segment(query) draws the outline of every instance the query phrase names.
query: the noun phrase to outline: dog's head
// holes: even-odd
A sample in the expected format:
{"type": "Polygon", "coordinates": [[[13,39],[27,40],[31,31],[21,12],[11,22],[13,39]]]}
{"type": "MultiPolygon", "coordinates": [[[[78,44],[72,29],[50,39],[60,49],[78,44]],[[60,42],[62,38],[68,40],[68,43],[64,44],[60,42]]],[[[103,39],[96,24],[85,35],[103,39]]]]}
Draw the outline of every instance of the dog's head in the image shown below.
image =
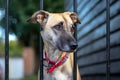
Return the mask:
{"type": "Polygon", "coordinates": [[[74,24],[79,23],[80,23],[80,19],[79,21],[77,14],[76,16],[76,13],[72,12],[56,13],[50,13],[46,11],[41,10],[36,12],[35,12],[27,21],[31,23],[40,23],[42,25],[42,29],[41,33],[43,40],[44,41],[52,46],[60,50],[61,51],[63,51],[70,52],[75,50],[77,46],[77,43],[73,35],[74,33],[74,24]]]}

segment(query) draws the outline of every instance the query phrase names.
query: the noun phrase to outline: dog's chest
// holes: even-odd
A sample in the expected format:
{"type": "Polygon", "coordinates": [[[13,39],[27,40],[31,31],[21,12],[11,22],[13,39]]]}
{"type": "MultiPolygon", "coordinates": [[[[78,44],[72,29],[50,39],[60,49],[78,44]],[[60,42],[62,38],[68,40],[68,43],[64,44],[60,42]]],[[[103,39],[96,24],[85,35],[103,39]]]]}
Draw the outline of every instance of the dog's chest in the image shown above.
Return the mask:
{"type": "Polygon", "coordinates": [[[51,73],[47,73],[46,69],[48,68],[44,67],[44,80],[73,80],[72,73],[72,68],[69,67],[71,66],[66,66],[68,67],[61,67],[57,68],[54,72],[51,73]],[[62,70],[61,71],[61,69],[62,69],[62,70]]]}
{"type": "Polygon", "coordinates": [[[44,80],[72,80],[72,76],[66,74],[59,71],[56,71],[51,74],[47,73],[44,78],[44,80]]]}
{"type": "Polygon", "coordinates": [[[53,76],[53,79],[56,80],[72,80],[72,76],[68,75],[69,74],[62,73],[58,71],[57,70],[53,76]]]}

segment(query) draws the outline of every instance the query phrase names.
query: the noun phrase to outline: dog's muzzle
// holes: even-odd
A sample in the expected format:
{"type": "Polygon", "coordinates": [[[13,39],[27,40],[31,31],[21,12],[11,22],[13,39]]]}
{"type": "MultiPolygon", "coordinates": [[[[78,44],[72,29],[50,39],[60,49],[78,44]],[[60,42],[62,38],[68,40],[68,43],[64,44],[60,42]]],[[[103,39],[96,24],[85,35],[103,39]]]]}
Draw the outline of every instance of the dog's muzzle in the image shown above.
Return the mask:
{"type": "Polygon", "coordinates": [[[68,40],[64,41],[66,40],[62,41],[62,39],[60,43],[59,41],[57,47],[60,51],[69,52],[73,52],[77,47],[78,46],[76,40],[74,39],[70,40],[68,40]]]}

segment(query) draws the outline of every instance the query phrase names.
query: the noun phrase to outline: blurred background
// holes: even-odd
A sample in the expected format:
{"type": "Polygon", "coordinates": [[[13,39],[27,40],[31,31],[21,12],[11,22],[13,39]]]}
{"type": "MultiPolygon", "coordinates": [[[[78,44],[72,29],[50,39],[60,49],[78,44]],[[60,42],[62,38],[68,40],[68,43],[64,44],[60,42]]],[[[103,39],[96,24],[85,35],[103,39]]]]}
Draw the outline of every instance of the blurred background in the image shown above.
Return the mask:
{"type": "MultiPolygon", "coordinates": [[[[9,61],[9,69],[10,79],[13,80],[11,79],[18,80],[16,79],[29,80],[37,80],[38,67],[39,63],[39,39],[40,35],[39,28],[39,24],[30,24],[25,21],[36,11],[40,9],[40,4],[39,6],[40,0],[9,0],[9,57],[10,55],[9,61]]],[[[5,0],[0,0],[0,77],[3,77],[4,75],[4,67],[5,44],[5,4],[5,0]]],[[[52,12],[64,12],[64,0],[44,0],[44,10],[46,10],[52,12]]]]}
{"type": "MultiPolygon", "coordinates": [[[[37,74],[39,62],[39,35],[40,37],[39,30],[39,24],[30,24],[25,21],[36,11],[40,9],[39,6],[39,0],[10,0],[9,7],[9,51],[10,59],[9,57],[10,63],[9,61],[10,79],[13,80],[37,80],[37,74]]],[[[79,46],[78,45],[77,56],[77,60],[80,70],[81,75],[83,80],[106,80],[106,41],[106,0],[77,0],[77,5],[78,5],[77,9],[78,15],[81,21],[81,24],[77,25],[77,38],[79,46]]],[[[120,0],[110,0],[110,50],[110,63],[111,61],[110,69],[111,75],[110,73],[111,80],[120,80],[120,0]]],[[[0,0],[0,76],[1,80],[4,76],[4,57],[5,51],[4,53],[5,37],[5,9],[4,0],[0,0]]],[[[52,12],[56,12],[73,11],[73,0],[44,0],[44,10],[46,10],[52,12]]]]}

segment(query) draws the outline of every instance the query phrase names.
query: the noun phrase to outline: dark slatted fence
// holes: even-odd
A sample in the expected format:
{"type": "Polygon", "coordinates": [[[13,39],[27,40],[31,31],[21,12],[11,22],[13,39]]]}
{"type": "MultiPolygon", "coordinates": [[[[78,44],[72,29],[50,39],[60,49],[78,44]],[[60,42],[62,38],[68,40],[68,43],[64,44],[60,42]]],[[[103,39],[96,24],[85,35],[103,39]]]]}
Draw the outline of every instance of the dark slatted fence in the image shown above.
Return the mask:
{"type": "MultiPolygon", "coordinates": [[[[77,26],[77,36],[79,47],[78,46],[77,57],[77,62],[79,65],[80,70],[83,80],[120,80],[120,0],[77,0],[77,10],[79,17],[81,21],[81,24],[77,26]],[[109,14],[109,4],[110,6],[110,15],[109,14]],[[110,24],[109,26],[109,17],[107,17],[110,16],[110,24]],[[110,30],[110,35],[109,32],[109,28],[110,30]],[[110,41],[110,45],[109,42],[109,40],[110,41]],[[110,26],[110,28],[108,27],[110,26]],[[109,39],[110,36],[110,40],[109,39]]],[[[66,11],[73,11],[74,8],[72,0],[66,0],[66,1],[65,5],[66,11]]]]}

